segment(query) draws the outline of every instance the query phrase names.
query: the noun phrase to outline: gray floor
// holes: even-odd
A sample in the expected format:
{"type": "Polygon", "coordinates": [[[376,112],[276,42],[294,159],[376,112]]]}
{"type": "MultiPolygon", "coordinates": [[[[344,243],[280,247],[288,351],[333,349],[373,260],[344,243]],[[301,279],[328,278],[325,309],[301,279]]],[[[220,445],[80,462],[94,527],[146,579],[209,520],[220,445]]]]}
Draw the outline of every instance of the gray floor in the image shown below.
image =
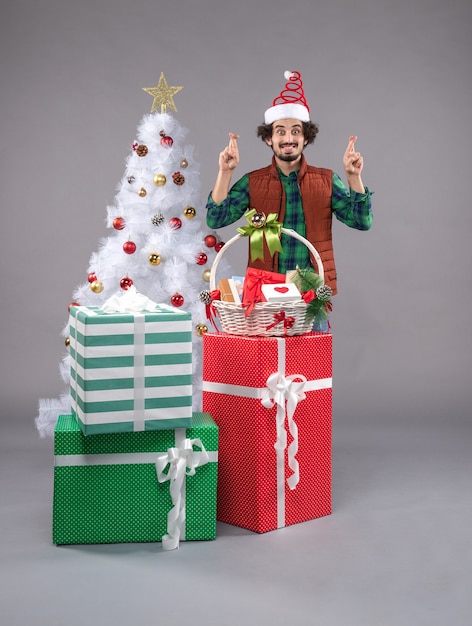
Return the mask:
{"type": "Polygon", "coordinates": [[[39,439],[30,421],[2,422],[1,453],[1,623],[10,626],[108,626],[172,624],[219,625],[305,624],[319,626],[464,626],[472,624],[471,579],[472,518],[470,431],[460,426],[391,425],[336,425],[334,432],[334,513],[328,517],[262,535],[219,523],[216,542],[183,542],[179,551],[162,552],[159,544],[140,544],[57,547],[51,545],[52,441],[39,439]]]}

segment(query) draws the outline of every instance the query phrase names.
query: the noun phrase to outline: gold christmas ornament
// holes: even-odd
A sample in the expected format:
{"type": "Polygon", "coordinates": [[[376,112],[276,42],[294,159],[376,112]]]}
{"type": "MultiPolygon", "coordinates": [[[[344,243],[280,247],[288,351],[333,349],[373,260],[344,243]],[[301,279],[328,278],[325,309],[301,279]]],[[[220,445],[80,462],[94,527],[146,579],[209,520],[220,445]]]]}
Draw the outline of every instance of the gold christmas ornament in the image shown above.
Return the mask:
{"type": "Polygon", "coordinates": [[[141,188],[138,193],[139,196],[141,197],[145,197],[147,194],[147,192],[145,188],[141,188]]]}
{"type": "Polygon", "coordinates": [[[180,167],[184,168],[188,167],[188,162],[186,158],[184,157],[183,157],[180,162],[180,167]]]}
{"type": "Polygon", "coordinates": [[[202,277],[204,281],[209,282],[210,280],[210,269],[205,269],[202,274],[202,277]]]}
{"type": "Polygon", "coordinates": [[[154,177],[154,184],[157,186],[164,186],[166,183],[166,179],[165,175],[161,174],[156,174],[154,177]]]}
{"type": "Polygon", "coordinates": [[[148,261],[151,265],[156,266],[160,264],[162,259],[160,255],[156,253],[150,253],[148,257],[148,261]]]}
{"type": "Polygon", "coordinates": [[[98,280],[94,280],[90,285],[90,289],[93,290],[91,291],[97,294],[101,293],[103,291],[104,287],[102,282],[98,280]]]}
{"type": "Polygon", "coordinates": [[[167,107],[169,107],[175,111],[177,111],[172,97],[181,90],[183,89],[183,86],[168,86],[166,79],[163,72],[161,72],[158,84],[156,87],[147,88],[143,88],[143,90],[150,94],[154,98],[151,110],[151,113],[155,112],[159,107],[161,108],[160,112],[163,114],[167,112],[167,107]]]}
{"type": "Polygon", "coordinates": [[[266,217],[264,213],[256,213],[252,216],[251,221],[252,225],[256,228],[262,228],[264,225],[266,221],[266,217]]]}
{"type": "Polygon", "coordinates": [[[65,346],[68,347],[70,346],[70,337],[67,337],[65,340],[65,346]]]}
{"type": "Polygon", "coordinates": [[[184,210],[184,216],[189,219],[193,219],[196,215],[196,211],[194,207],[190,206],[187,206],[184,210]]]}
{"type": "Polygon", "coordinates": [[[198,323],[195,327],[195,332],[197,336],[202,337],[207,331],[208,333],[208,327],[203,323],[198,323]]]}

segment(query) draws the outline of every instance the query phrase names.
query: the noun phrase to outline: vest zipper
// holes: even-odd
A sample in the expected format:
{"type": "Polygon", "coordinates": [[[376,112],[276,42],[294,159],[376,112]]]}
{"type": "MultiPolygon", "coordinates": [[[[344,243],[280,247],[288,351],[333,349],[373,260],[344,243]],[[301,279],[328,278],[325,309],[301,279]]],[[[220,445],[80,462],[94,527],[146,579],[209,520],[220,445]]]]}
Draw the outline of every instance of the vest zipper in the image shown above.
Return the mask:
{"type": "MultiPolygon", "coordinates": [[[[279,177],[280,190],[279,205],[278,213],[277,214],[278,218],[279,218],[281,211],[282,207],[283,193],[283,184],[279,177]]],[[[275,270],[275,262],[277,256],[277,269],[278,267],[278,257],[279,253],[275,252],[273,257],[272,258],[271,271],[274,272],[275,270]]]]}

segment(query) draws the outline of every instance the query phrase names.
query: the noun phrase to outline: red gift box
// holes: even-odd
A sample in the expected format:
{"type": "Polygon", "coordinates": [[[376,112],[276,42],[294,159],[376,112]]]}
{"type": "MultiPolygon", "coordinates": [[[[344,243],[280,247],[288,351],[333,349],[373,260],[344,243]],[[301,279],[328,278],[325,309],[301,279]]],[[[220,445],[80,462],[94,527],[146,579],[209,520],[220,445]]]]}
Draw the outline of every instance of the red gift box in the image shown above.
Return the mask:
{"type": "Polygon", "coordinates": [[[256,303],[265,301],[265,298],[262,292],[262,284],[276,284],[285,282],[286,275],[264,270],[248,267],[244,279],[242,297],[242,304],[245,309],[246,307],[246,315],[249,315],[253,309],[256,303]]]}
{"type": "Polygon", "coordinates": [[[312,333],[289,337],[248,337],[207,332],[203,338],[203,410],[210,413],[219,427],[219,468],[217,506],[217,520],[259,532],[264,532],[331,514],[331,428],[332,406],[332,335],[328,333],[312,333]]]}

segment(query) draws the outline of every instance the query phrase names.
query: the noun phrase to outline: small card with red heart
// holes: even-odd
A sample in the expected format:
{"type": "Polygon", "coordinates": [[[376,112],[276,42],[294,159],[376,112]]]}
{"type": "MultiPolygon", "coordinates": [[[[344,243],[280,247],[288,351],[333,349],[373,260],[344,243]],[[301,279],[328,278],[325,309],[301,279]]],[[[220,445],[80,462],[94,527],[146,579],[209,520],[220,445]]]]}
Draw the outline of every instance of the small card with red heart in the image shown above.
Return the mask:
{"type": "Polygon", "coordinates": [[[301,295],[298,289],[294,283],[278,283],[274,284],[262,284],[262,292],[267,302],[280,302],[297,301],[301,299],[301,295]]]}

